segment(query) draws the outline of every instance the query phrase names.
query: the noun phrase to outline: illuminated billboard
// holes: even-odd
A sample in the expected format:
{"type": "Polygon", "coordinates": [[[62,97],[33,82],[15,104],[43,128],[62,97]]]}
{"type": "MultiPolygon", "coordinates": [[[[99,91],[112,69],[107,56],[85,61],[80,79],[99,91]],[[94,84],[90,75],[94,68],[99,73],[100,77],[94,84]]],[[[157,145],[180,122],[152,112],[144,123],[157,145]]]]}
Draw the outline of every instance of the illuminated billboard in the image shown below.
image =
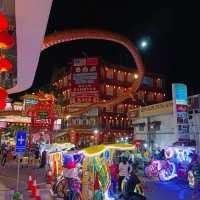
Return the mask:
{"type": "Polygon", "coordinates": [[[175,122],[176,132],[178,135],[179,139],[189,139],[189,133],[188,114],[188,103],[187,90],[187,86],[184,84],[178,83],[174,83],[176,84],[172,84],[172,88],[173,104],[174,122],[175,122]]]}

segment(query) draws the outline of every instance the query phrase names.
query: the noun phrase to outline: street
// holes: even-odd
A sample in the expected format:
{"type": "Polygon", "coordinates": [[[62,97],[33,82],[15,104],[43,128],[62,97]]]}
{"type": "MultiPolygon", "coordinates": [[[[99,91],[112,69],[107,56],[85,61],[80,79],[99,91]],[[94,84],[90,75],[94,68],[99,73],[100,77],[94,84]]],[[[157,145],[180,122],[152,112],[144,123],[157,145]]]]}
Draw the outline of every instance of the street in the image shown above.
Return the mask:
{"type": "MultiPolygon", "coordinates": [[[[37,184],[41,185],[40,188],[44,188],[40,190],[41,197],[42,196],[50,196],[48,191],[42,191],[46,186],[46,181],[44,171],[43,169],[34,169],[31,167],[23,167],[25,168],[20,167],[20,173],[19,190],[23,195],[24,200],[27,200],[32,199],[30,194],[31,193],[27,191],[27,183],[29,175],[31,175],[34,177],[36,177],[37,183],[37,184]]],[[[7,192],[14,189],[15,190],[16,190],[17,178],[17,165],[16,161],[8,161],[8,162],[5,168],[4,169],[1,165],[0,168],[0,193],[1,195],[0,200],[10,200],[5,198],[4,199],[3,195],[5,196],[7,192]]],[[[50,200],[52,198],[46,198],[46,197],[42,199],[50,200]]]]}
{"type": "MultiPolygon", "coordinates": [[[[145,194],[147,198],[147,200],[191,200],[192,198],[192,189],[189,188],[186,181],[182,179],[175,179],[171,181],[165,182],[159,182],[161,181],[145,178],[142,179],[145,181],[146,189],[145,194]]],[[[1,196],[0,200],[9,200],[5,198],[3,196],[4,191],[8,191],[11,189],[15,189],[16,187],[16,179],[17,165],[15,161],[9,161],[6,166],[5,168],[1,167],[0,168],[0,192],[1,196]]],[[[41,169],[33,169],[32,167],[26,168],[27,167],[23,168],[20,168],[20,182],[19,189],[23,194],[24,200],[28,200],[33,199],[30,197],[30,193],[26,190],[27,186],[26,185],[28,178],[29,174],[37,177],[37,183],[41,184],[42,183],[46,184],[46,180],[44,176],[44,171],[41,169]]],[[[44,197],[46,194],[46,192],[40,192],[43,196],[44,198],[41,199],[51,199],[44,197]]]]}
{"type": "MultiPolygon", "coordinates": [[[[147,187],[148,187],[150,191],[146,191],[145,194],[146,194],[147,200],[191,200],[192,198],[192,189],[189,188],[186,181],[184,180],[179,179],[175,179],[171,181],[164,182],[149,180],[146,181],[147,187]]],[[[200,199],[200,194],[199,197],[198,199],[200,199]]]]}

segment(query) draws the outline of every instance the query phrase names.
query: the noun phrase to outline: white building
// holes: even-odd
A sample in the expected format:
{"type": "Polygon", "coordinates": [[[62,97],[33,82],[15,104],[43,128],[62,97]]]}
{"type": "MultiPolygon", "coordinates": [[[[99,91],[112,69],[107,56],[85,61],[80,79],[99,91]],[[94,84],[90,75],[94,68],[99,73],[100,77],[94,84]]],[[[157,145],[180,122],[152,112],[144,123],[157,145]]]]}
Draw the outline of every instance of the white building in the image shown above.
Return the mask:
{"type": "MultiPolygon", "coordinates": [[[[176,122],[174,117],[173,108],[173,101],[167,101],[162,103],[161,103],[143,107],[129,111],[129,123],[130,127],[134,130],[134,140],[144,140],[148,143],[152,145],[156,145],[160,146],[171,145],[179,140],[179,136],[176,132],[176,122]]],[[[195,140],[200,150],[200,95],[189,96],[188,101],[189,129],[190,139],[195,140]]]]}

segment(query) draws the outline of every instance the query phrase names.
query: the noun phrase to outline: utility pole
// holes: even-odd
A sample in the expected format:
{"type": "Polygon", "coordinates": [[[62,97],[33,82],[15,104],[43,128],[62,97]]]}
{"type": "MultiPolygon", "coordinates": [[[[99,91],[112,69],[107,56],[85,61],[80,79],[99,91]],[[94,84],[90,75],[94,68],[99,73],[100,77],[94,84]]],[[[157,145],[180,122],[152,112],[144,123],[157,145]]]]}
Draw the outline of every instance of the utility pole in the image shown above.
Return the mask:
{"type": "Polygon", "coordinates": [[[150,150],[151,152],[151,130],[150,123],[150,119],[151,118],[147,117],[147,143],[150,150]]]}

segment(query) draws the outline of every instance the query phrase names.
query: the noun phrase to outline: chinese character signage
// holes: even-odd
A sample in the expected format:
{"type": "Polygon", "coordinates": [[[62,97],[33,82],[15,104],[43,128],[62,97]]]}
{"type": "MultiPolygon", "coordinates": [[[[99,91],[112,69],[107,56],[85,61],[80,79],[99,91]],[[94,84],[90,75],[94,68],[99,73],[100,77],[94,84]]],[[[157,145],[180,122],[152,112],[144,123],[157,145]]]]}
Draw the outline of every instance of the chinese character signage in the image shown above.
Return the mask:
{"type": "Polygon", "coordinates": [[[80,103],[93,103],[98,101],[99,93],[99,78],[98,80],[99,75],[98,58],[82,58],[78,59],[75,59],[71,68],[72,75],[71,82],[71,93],[70,102],[71,104],[80,103]]]}
{"type": "Polygon", "coordinates": [[[189,133],[188,114],[188,110],[187,91],[187,86],[184,84],[176,83],[178,84],[172,84],[173,105],[173,109],[175,120],[176,132],[178,135],[179,139],[189,139],[189,133]]]}

